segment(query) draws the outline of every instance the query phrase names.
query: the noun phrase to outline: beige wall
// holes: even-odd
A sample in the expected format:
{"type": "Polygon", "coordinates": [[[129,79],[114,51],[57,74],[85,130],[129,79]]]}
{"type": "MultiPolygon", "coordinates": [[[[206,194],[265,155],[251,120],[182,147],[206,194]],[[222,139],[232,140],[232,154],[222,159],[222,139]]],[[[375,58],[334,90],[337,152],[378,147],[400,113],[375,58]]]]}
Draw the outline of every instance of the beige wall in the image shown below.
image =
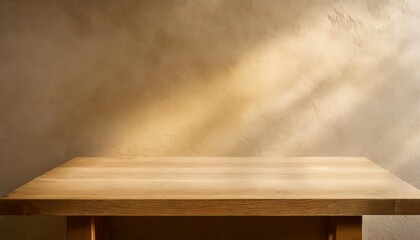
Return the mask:
{"type": "MultiPolygon", "coordinates": [[[[330,1],[227,0],[145,1],[124,0],[120,1],[47,1],[0,0],[0,196],[53,167],[75,156],[254,156],[258,155],[293,156],[366,156],[414,185],[420,188],[420,3],[408,0],[330,1]]],[[[64,219],[44,217],[1,217],[0,222],[0,239],[63,239],[64,219]],[[55,231],[47,230],[52,225],[55,231]]],[[[420,217],[365,217],[364,222],[364,239],[416,239],[420,237],[420,217]]]]}

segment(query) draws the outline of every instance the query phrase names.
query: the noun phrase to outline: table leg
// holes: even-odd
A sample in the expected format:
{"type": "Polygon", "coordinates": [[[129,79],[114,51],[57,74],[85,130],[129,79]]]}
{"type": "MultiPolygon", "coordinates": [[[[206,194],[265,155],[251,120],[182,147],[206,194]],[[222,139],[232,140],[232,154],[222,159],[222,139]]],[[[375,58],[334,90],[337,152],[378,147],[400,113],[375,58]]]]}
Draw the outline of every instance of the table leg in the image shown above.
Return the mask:
{"type": "Polygon", "coordinates": [[[362,240],[362,216],[347,216],[345,217],[329,217],[328,222],[328,240],[362,240]]]}
{"type": "Polygon", "coordinates": [[[67,239],[70,240],[109,240],[109,217],[90,217],[72,216],[67,218],[67,239]]]}

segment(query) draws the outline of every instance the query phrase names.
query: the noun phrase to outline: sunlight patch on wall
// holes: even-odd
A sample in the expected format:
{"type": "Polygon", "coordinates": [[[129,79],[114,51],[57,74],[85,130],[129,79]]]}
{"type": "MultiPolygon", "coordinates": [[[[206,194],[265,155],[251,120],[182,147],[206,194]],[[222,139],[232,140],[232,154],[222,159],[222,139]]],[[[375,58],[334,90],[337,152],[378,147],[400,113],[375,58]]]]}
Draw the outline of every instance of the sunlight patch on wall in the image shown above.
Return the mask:
{"type": "Polygon", "coordinates": [[[379,87],[390,70],[380,68],[387,65],[381,63],[395,54],[392,35],[396,20],[402,15],[397,11],[390,12],[385,22],[370,14],[366,6],[358,5],[351,7],[338,4],[326,14],[314,14],[287,33],[273,33],[270,39],[250,48],[238,61],[221,72],[204,79],[196,80],[199,76],[193,73],[181,75],[188,84],[181,86],[172,93],[147,106],[140,104],[120,118],[111,135],[114,153],[105,145],[102,151],[112,154],[124,153],[129,156],[142,155],[265,155],[269,154],[298,155],[308,153],[320,136],[329,137],[328,142],[341,137],[332,135],[331,127],[335,125],[335,120],[347,115],[366,101],[373,90],[379,87]],[[250,150],[248,145],[254,145],[259,142],[255,150],[250,150]]]}

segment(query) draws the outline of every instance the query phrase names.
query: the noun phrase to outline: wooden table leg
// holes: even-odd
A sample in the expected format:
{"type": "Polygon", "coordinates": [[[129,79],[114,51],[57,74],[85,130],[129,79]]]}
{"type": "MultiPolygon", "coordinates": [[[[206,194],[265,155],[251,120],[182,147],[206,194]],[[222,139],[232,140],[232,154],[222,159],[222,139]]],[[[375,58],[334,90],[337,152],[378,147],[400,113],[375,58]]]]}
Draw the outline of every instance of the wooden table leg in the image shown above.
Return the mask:
{"type": "Polygon", "coordinates": [[[109,217],[86,217],[72,216],[67,218],[67,239],[70,240],[109,240],[109,217]]]}
{"type": "Polygon", "coordinates": [[[362,216],[355,216],[343,217],[329,217],[328,222],[328,240],[362,240],[362,216]]]}

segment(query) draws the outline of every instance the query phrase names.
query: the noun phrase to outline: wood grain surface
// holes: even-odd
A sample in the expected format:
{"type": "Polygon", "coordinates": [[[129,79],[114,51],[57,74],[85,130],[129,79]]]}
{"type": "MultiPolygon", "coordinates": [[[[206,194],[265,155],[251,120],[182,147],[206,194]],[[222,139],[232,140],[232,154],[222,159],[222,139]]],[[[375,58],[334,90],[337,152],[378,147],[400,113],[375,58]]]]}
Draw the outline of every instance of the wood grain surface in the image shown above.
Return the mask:
{"type": "Polygon", "coordinates": [[[232,158],[182,157],[180,158],[76,158],[52,170],[11,192],[0,201],[0,214],[86,215],[102,216],[111,215],[145,215],[149,216],[158,215],[166,216],[177,215],[270,215],[354,215],[377,214],[420,214],[420,191],[374,163],[364,158],[286,158],[274,157],[232,158]]]}

